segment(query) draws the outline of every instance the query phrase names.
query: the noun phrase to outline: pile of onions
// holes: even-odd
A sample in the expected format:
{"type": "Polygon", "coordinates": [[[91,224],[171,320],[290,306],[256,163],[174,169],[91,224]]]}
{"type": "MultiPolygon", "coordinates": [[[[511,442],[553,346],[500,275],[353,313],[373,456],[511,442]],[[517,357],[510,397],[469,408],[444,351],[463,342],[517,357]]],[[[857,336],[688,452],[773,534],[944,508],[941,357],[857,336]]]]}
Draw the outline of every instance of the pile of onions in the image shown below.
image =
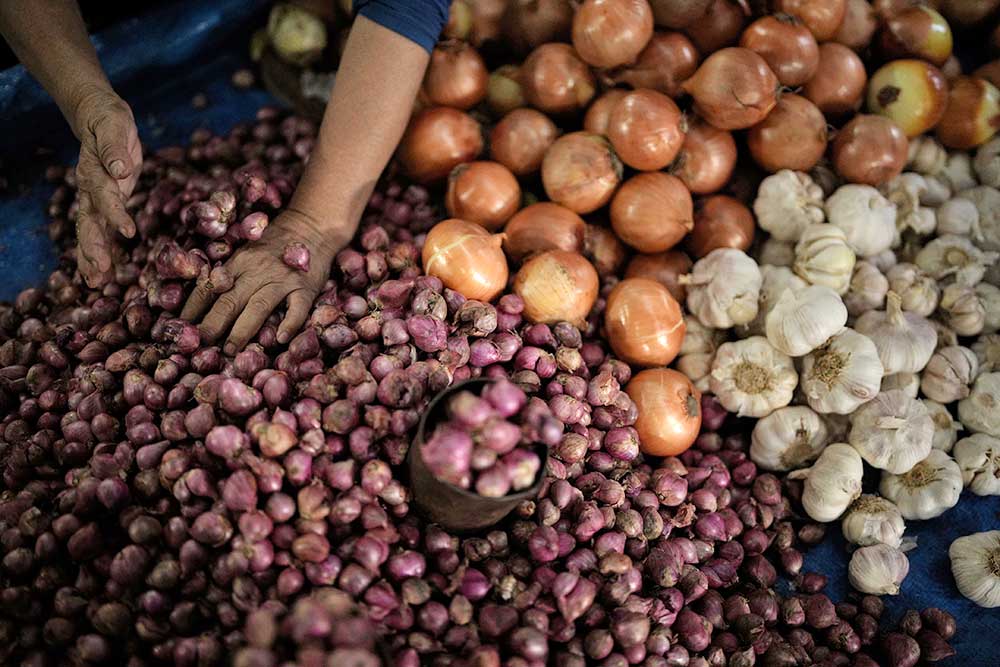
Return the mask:
{"type": "Polygon", "coordinates": [[[943,66],[952,53],[953,41],[951,30],[943,16],[931,7],[917,5],[903,9],[887,17],[880,35],[880,48],[886,56],[897,58],[913,57],[921,59],[939,67],[943,66]]]}
{"type": "Polygon", "coordinates": [[[830,42],[819,46],[819,65],[814,76],[802,89],[802,95],[811,101],[825,114],[844,114],[855,110],[859,107],[867,81],[867,75],[864,64],[855,52],[841,44],[830,42]]]}
{"type": "Polygon", "coordinates": [[[586,132],[574,132],[558,138],[545,154],[542,165],[542,180],[545,191],[549,199],[564,206],[577,213],[589,213],[603,206],[610,200],[622,178],[622,165],[607,139],[602,136],[586,132]]]}
{"type": "Polygon", "coordinates": [[[814,76],[819,64],[819,49],[815,37],[797,18],[787,15],[763,16],[746,28],[741,37],[740,46],[758,53],[766,62],[783,86],[794,87],[804,84],[814,76]]]}
{"type": "Polygon", "coordinates": [[[513,290],[524,302],[523,316],[531,322],[551,324],[563,321],[582,325],[596,300],[599,288],[598,274],[591,263],[579,253],[562,250],[551,250],[537,254],[526,261],[514,278],[513,290]]]}
{"type": "Polygon", "coordinates": [[[435,107],[418,112],[411,120],[398,150],[398,158],[405,172],[414,180],[421,183],[429,183],[443,179],[459,164],[473,160],[483,149],[483,139],[480,124],[469,115],[459,110],[446,107],[435,107]]]}
{"type": "Polygon", "coordinates": [[[525,54],[540,45],[551,42],[565,42],[569,40],[573,16],[573,9],[568,0],[510,0],[502,20],[502,27],[505,43],[517,53],[525,54]]]}
{"type": "Polygon", "coordinates": [[[491,231],[501,228],[520,207],[521,195],[520,185],[509,169],[497,162],[485,161],[477,161],[457,166],[450,175],[445,200],[445,205],[450,216],[479,224],[491,231]]]}
{"type": "Polygon", "coordinates": [[[946,147],[958,149],[969,149],[983,144],[995,135],[1000,125],[1000,91],[992,84],[982,79],[974,77],[960,77],[952,82],[946,110],[936,128],[937,137],[946,147]]]}
{"type": "Polygon", "coordinates": [[[704,61],[693,76],[684,85],[684,90],[693,97],[695,111],[709,123],[721,129],[741,129],[750,127],[764,119],[775,105],[778,86],[778,80],[762,57],[749,49],[732,47],[715,52],[704,61]]]}
{"type": "Polygon", "coordinates": [[[524,107],[526,103],[520,81],[520,69],[514,65],[503,65],[490,74],[487,87],[486,103],[495,115],[501,116],[513,110],[524,107]]]}
{"type": "Polygon", "coordinates": [[[558,135],[558,130],[554,123],[544,114],[534,109],[520,108],[509,112],[495,125],[490,134],[490,153],[492,158],[509,169],[515,175],[522,176],[534,173],[540,169],[544,156],[558,135]]]}
{"type": "Polygon", "coordinates": [[[774,7],[775,12],[787,14],[799,18],[812,33],[817,41],[824,42],[832,39],[843,22],[846,14],[847,4],[846,0],[776,0],[774,7]]]}
{"type": "Polygon", "coordinates": [[[737,148],[731,133],[725,130],[721,130],[699,119],[695,119],[689,125],[680,151],[670,171],[679,178],[693,194],[708,194],[718,191],[730,180],[737,161],[737,148]]]}
{"type": "Polygon", "coordinates": [[[525,60],[520,71],[524,97],[529,104],[549,114],[563,114],[584,108],[594,96],[597,84],[587,64],[582,61],[568,44],[550,43],[539,46],[525,60]]]}
{"type": "Polygon", "coordinates": [[[611,204],[610,215],[612,227],[622,241],[640,252],[653,253],[665,251],[676,245],[693,227],[693,204],[689,191],[677,177],[661,172],[639,173],[625,182],[616,194],[611,204]]]}
{"type": "Polygon", "coordinates": [[[770,172],[786,169],[808,171],[821,159],[826,150],[828,137],[827,122],[822,112],[806,98],[790,93],[782,96],[771,113],[764,120],[748,130],[747,141],[752,157],[761,167],[770,172]]]}
{"type": "Polygon", "coordinates": [[[457,40],[451,40],[438,43],[432,52],[423,83],[422,92],[429,105],[446,106],[464,110],[472,108],[486,97],[489,74],[483,61],[476,49],[466,42],[457,40]]]}
{"type": "Polygon", "coordinates": [[[560,205],[549,202],[540,202],[526,207],[513,216],[505,227],[503,247],[510,259],[517,262],[533,254],[549,250],[562,250],[580,253],[583,249],[585,236],[585,224],[582,218],[572,211],[560,205]]]}
{"type": "Polygon", "coordinates": [[[740,0],[715,0],[700,19],[685,27],[685,31],[701,54],[708,54],[727,46],[736,44],[747,20],[747,13],[740,0]]]}
{"type": "Polygon", "coordinates": [[[608,295],[604,318],[606,336],[615,354],[623,360],[633,365],[647,367],[668,365],[676,357],[685,334],[686,330],[680,306],[666,287],[659,282],[646,278],[628,278],[617,284],[608,295]]]}
{"type": "Polygon", "coordinates": [[[693,265],[691,259],[683,252],[677,249],[653,254],[636,254],[629,263],[624,274],[624,278],[645,278],[657,281],[663,285],[678,302],[683,302],[686,297],[686,287],[678,281],[679,276],[689,273],[693,265]]]}
{"type": "Polygon", "coordinates": [[[481,226],[464,220],[450,219],[436,224],[427,235],[422,251],[422,262],[426,273],[439,278],[445,286],[458,292],[467,298],[487,302],[496,297],[506,286],[508,275],[507,261],[502,249],[502,235],[493,235],[481,226]]]}
{"type": "Polygon", "coordinates": [[[737,199],[726,195],[713,195],[699,202],[695,215],[693,228],[684,245],[695,258],[702,258],[713,250],[720,248],[734,248],[744,251],[748,251],[753,242],[756,225],[753,215],[748,207],[737,199]]]}
{"type": "Polygon", "coordinates": [[[679,29],[687,27],[696,21],[703,18],[711,6],[713,0],[651,0],[650,3],[656,25],[674,29],[679,29]]]}
{"type": "Polygon", "coordinates": [[[653,32],[653,13],[647,0],[584,0],[575,13],[572,24],[572,40],[574,48],[584,61],[597,68],[613,68],[633,62],[649,41],[653,32]]]}
{"type": "Polygon", "coordinates": [[[832,144],[832,156],[834,167],[841,177],[850,182],[871,185],[880,185],[900,174],[907,160],[909,143],[901,129],[889,119],[882,116],[859,114],[838,132],[832,144]]]}
{"type": "Polygon", "coordinates": [[[873,74],[868,85],[867,106],[870,112],[879,114],[892,119],[909,138],[915,137],[935,127],[945,112],[948,98],[948,85],[941,70],[922,60],[904,59],[893,61],[883,66],[873,74]]]}
{"type": "Polygon", "coordinates": [[[584,237],[584,254],[592,263],[601,276],[612,276],[617,274],[627,258],[627,249],[614,232],[606,227],[594,224],[589,224],[585,226],[584,237]]]}
{"type": "Polygon", "coordinates": [[[613,108],[609,116],[606,134],[619,158],[628,166],[641,171],[655,171],[665,167],[671,163],[679,151],[684,140],[681,112],[672,99],[661,93],[650,89],[639,89],[624,96],[613,108]]]}
{"type": "Polygon", "coordinates": [[[649,88],[673,97],[678,97],[683,93],[682,84],[696,72],[700,58],[699,53],[689,38],[680,32],[667,31],[655,33],[634,63],[626,66],[608,75],[608,79],[617,84],[625,84],[634,88],[649,88]]]}
{"type": "Polygon", "coordinates": [[[634,376],[626,387],[626,391],[636,404],[639,416],[635,424],[640,440],[642,452],[655,456],[676,456],[691,447],[698,435],[701,425],[701,395],[688,378],[681,373],[671,369],[662,368],[644,370],[634,376]]]}
{"type": "Polygon", "coordinates": [[[629,92],[619,88],[611,88],[598,97],[588,108],[584,117],[583,124],[584,129],[588,132],[602,135],[606,134],[609,126],[611,111],[629,92]]]}

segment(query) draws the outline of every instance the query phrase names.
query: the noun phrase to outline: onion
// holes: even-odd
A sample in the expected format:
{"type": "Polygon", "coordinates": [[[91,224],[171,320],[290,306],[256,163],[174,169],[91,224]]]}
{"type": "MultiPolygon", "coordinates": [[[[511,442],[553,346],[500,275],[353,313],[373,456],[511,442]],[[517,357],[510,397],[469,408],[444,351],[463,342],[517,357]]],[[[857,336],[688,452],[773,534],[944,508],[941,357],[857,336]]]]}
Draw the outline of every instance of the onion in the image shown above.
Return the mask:
{"type": "Polygon", "coordinates": [[[683,33],[667,31],[655,33],[634,63],[607,75],[609,80],[618,84],[624,83],[634,88],[649,88],[676,98],[682,94],[682,84],[698,70],[699,54],[693,43],[683,33]]]}
{"type": "Polygon", "coordinates": [[[510,0],[501,23],[506,45],[519,54],[525,54],[543,44],[551,42],[567,42],[570,38],[573,15],[573,9],[568,0],[510,0]]]}
{"type": "Polygon", "coordinates": [[[484,145],[479,123],[462,111],[446,107],[434,107],[420,112],[412,118],[400,145],[398,156],[405,172],[412,178],[421,183],[429,183],[445,178],[457,164],[470,161],[480,154],[484,145]]]}
{"type": "Polygon", "coordinates": [[[907,8],[887,18],[880,33],[880,45],[883,52],[887,57],[894,58],[912,57],[922,59],[940,67],[948,60],[952,53],[953,42],[951,30],[945,18],[932,8],[922,5],[907,8]]]}
{"type": "Polygon", "coordinates": [[[756,224],[750,209],[739,200],[726,195],[714,195],[699,202],[695,215],[693,228],[685,242],[685,247],[697,260],[718,248],[734,248],[747,252],[753,242],[756,224]]]}
{"type": "Polygon", "coordinates": [[[445,205],[450,216],[479,224],[491,231],[501,228],[520,207],[521,189],[514,175],[504,166],[496,162],[484,161],[477,161],[456,166],[450,175],[446,194],[445,205]]]}
{"type": "Polygon", "coordinates": [[[583,248],[585,223],[576,213],[562,206],[549,202],[540,202],[526,207],[511,218],[504,230],[504,248],[511,260],[518,261],[534,253],[555,249],[578,252],[583,248]]]}
{"type": "Polygon", "coordinates": [[[744,30],[739,45],[758,53],[767,63],[782,85],[792,87],[799,86],[810,80],[815,73],[819,63],[819,54],[818,45],[815,38],[799,19],[786,15],[761,17],[744,30]]]}
{"type": "Polygon", "coordinates": [[[472,28],[469,41],[475,46],[479,47],[485,42],[495,40],[500,37],[500,28],[502,16],[507,6],[507,0],[466,0],[472,10],[472,28]]]}
{"type": "Polygon", "coordinates": [[[750,127],[764,118],[775,105],[778,81],[762,57],[749,49],[734,47],[715,52],[704,61],[693,76],[684,85],[684,90],[693,97],[695,111],[711,124],[721,129],[740,129],[750,127]]]}
{"type": "Polygon", "coordinates": [[[542,182],[549,199],[564,206],[577,213],[589,213],[601,207],[610,200],[622,177],[622,166],[609,142],[602,136],[586,132],[574,132],[558,138],[545,154],[542,165],[542,182]]]}
{"type": "Polygon", "coordinates": [[[727,46],[736,44],[746,23],[748,14],[739,0],[715,0],[702,18],[685,27],[685,31],[701,54],[708,54],[727,46]]]}
{"type": "Polygon", "coordinates": [[[957,149],[968,149],[983,144],[991,138],[1000,126],[1000,91],[992,84],[985,80],[974,77],[959,77],[952,82],[946,110],[936,129],[936,136],[946,147],[957,149]]]}
{"type": "Polygon", "coordinates": [[[838,132],[832,144],[832,153],[833,165],[842,178],[850,182],[875,186],[886,182],[900,174],[907,160],[908,148],[908,141],[901,129],[890,120],[881,116],[859,114],[838,132]]]}
{"type": "Polygon", "coordinates": [[[750,128],[747,135],[747,143],[754,160],[767,171],[774,172],[784,169],[808,171],[821,159],[827,147],[827,122],[822,112],[811,102],[805,98],[794,94],[786,94],[781,97],[774,109],[764,120],[750,128]]]}
{"type": "Polygon", "coordinates": [[[490,74],[487,89],[486,102],[492,112],[496,115],[501,116],[515,109],[524,107],[526,103],[520,81],[520,72],[518,67],[513,65],[504,65],[490,74]]]}
{"type": "Polygon", "coordinates": [[[944,114],[948,98],[948,85],[941,70],[922,60],[904,59],[892,61],[879,69],[872,75],[868,85],[867,106],[869,111],[888,117],[896,123],[908,137],[915,137],[933,128],[944,114]]]}
{"type": "Polygon", "coordinates": [[[660,253],[652,254],[636,254],[626,268],[624,278],[645,278],[657,281],[663,285],[678,302],[683,302],[686,297],[686,287],[678,281],[679,276],[689,274],[693,265],[691,260],[684,252],[675,249],[660,253]]]}
{"type": "Polygon", "coordinates": [[[941,12],[947,17],[950,22],[965,26],[980,22],[995,11],[1000,5],[1000,0],[980,0],[976,1],[964,0],[940,0],[936,5],[941,12]]]}
{"type": "Polygon", "coordinates": [[[693,194],[710,194],[722,188],[729,180],[737,161],[737,148],[731,133],[725,130],[721,130],[697,118],[689,126],[680,151],[671,168],[671,173],[679,177],[693,194]]]}
{"type": "Polygon", "coordinates": [[[607,133],[611,111],[628,93],[628,91],[616,88],[611,88],[605,92],[592,103],[586,112],[583,123],[584,129],[590,133],[603,135],[607,133]]]}
{"type": "Polygon", "coordinates": [[[653,32],[653,14],[647,0],[583,0],[573,17],[572,28],[572,43],[580,57],[590,65],[600,68],[613,68],[633,62],[649,41],[653,32]]]}
{"type": "Polygon", "coordinates": [[[618,271],[626,259],[627,251],[625,247],[612,230],[600,225],[586,224],[584,234],[584,253],[594,266],[600,275],[604,276],[617,275],[618,271]]]}
{"type": "Polygon", "coordinates": [[[533,109],[522,108],[509,112],[494,127],[490,135],[490,150],[492,158],[505,166],[516,175],[521,176],[536,172],[541,166],[545,154],[559,133],[555,125],[545,114],[533,109]]]}
{"type": "Polygon", "coordinates": [[[547,113],[554,114],[566,113],[584,108],[594,96],[596,83],[588,67],[568,44],[552,43],[539,46],[530,54],[521,67],[521,81],[525,98],[530,104],[547,113]]]}
{"type": "Polygon", "coordinates": [[[663,169],[675,158],[684,140],[684,133],[681,126],[682,118],[680,110],[672,99],[662,93],[648,89],[640,89],[626,95],[612,108],[606,134],[619,158],[627,165],[642,172],[663,169]]]}
{"type": "Polygon", "coordinates": [[[563,321],[582,326],[596,299],[600,283],[593,265],[578,253],[561,250],[551,250],[536,255],[525,262],[514,278],[513,290],[524,302],[523,316],[530,321],[537,323],[555,323],[563,321]]]}
{"type": "Polygon", "coordinates": [[[685,28],[700,19],[704,18],[712,4],[712,0],[651,0],[650,4],[652,9],[656,25],[676,29],[685,28]]]}
{"type": "Polygon", "coordinates": [[[693,227],[693,205],[689,191],[678,178],[662,172],[639,173],[624,183],[612,201],[610,209],[612,228],[623,242],[641,252],[650,253],[665,251],[677,244],[693,227]]]}
{"type": "Polygon", "coordinates": [[[845,16],[843,21],[834,36],[833,41],[840,43],[856,51],[862,51],[868,47],[877,28],[879,23],[877,14],[868,0],[847,0],[845,16]]]}
{"type": "Polygon", "coordinates": [[[486,95],[489,75],[484,63],[476,50],[466,42],[455,40],[439,42],[432,52],[423,83],[422,92],[427,102],[432,105],[452,107],[465,110],[474,106],[484,99],[486,95]]]}
{"type": "Polygon", "coordinates": [[[626,387],[626,391],[637,407],[638,415],[635,425],[643,453],[655,456],[676,456],[687,450],[698,436],[701,424],[700,393],[686,376],[672,369],[647,369],[635,375],[626,387]]]}
{"type": "Polygon", "coordinates": [[[604,322],[607,338],[615,354],[629,364],[648,367],[668,365],[676,357],[686,330],[680,306],[666,287],[657,281],[645,278],[630,278],[622,281],[615,286],[608,296],[604,316],[604,322]]]}
{"type": "Polygon", "coordinates": [[[468,3],[463,0],[452,0],[449,10],[448,21],[442,32],[443,39],[456,39],[463,40],[467,38],[472,30],[473,20],[473,15],[472,10],[468,3]]]}
{"type": "Polygon", "coordinates": [[[997,87],[1000,82],[1000,60],[994,60],[981,66],[973,72],[973,76],[983,79],[997,87]]]}
{"type": "Polygon", "coordinates": [[[507,262],[501,247],[503,235],[493,235],[480,225],[456,219],[449,219],[436,224],[427,235],[422,251],[422,263],[426,274],[440,278],[445,286],[458,292],[467,298],[487,302],[496,297],[506,286],[508,275],[507,262]]]}
{"type": "Polygon", "coordinates": [[[864,93],[867,80],[867,74],[863,63],[855,52],[841,44],[832,42],[819,45],[820,61],[815,75],[802,89],[802,95],[811,101],[825,114],[844,114],[856,110],[859,106],[864,93]]]}
{"type": "Polygon", "coordinates": [[[777,0],[774,4],[774,11],[791,15],[800,19],[813,34],[818,42],[824,42],[832,39],[843,22],[846,14],[846,0],[777,0]]]}

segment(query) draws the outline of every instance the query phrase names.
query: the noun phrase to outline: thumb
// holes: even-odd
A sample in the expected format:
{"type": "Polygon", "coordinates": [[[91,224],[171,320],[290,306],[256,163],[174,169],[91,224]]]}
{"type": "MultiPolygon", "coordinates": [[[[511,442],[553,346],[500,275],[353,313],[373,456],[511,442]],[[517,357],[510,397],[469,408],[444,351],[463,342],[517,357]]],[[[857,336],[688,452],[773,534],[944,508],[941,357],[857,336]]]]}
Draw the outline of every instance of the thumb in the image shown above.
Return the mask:
{"type": "Polygon", "coordinates": [[[107,113],[94,128],[94,136],[97,153],[102,164],[109,174],[117,180],[125,179],[131,175],[135,166],[129,153],[128,146],[129,137],[135,134],[135,125],[130,113],[119,111],[107,113]]]}

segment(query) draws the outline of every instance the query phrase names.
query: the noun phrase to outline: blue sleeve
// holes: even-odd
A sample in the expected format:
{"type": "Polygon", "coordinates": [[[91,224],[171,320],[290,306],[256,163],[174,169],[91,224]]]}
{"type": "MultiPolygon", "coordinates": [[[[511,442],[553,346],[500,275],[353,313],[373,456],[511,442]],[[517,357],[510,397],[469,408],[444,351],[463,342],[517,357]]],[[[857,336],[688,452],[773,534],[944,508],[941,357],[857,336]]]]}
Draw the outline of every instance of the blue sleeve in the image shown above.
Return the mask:
{"type": "Polygon", "coordinates": [[[415,42],[429,52],[434,48],[441,31],[447,23],[450,5],[449,0],[355,0],[354,5],[356,13],[415,42]]]}

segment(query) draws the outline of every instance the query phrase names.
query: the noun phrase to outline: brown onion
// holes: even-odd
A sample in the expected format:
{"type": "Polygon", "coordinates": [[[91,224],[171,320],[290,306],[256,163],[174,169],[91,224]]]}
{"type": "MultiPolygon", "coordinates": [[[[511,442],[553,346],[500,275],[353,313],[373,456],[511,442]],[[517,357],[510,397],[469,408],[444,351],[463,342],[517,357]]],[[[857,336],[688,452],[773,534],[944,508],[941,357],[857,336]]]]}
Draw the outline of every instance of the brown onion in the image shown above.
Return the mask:
{"type": "Polygon", "coordinates": [[[679,276],[689,274],[693,265],[691,259],[682,251],[674,249],[665,252],[653,254],[636,254],[626,268],[624,278],[646,278],[655,280],[665,286],[674,298],[679,302],[683,302],[686,297],[686,287],[678,281],[679,276]]]}
{"type": "Polygon", "coordinates": [[[510,0],[502,20],[502,27],[506,45],[513,49],[516,53],[525,54],[540,45],[551,42],[569,42],[573,17],[573,9],[568,0],[510,0]]]}
{"type": "Polygon", "coordinates": [[[648,89],[640,89],[627,94],[612,109],[606,134],[619,158],[627,165],[640,171],[652,171],[662,169],[671,163],[679,151],[684,139],[684,132],[682,128],[682,114],[672,99],[662,93],[648,89]]]}
{"type": "Polygon", "coordinates": [[[644,453],[655,456],[676,456],[688,449],[697,437],[701,426],[701,395],[688,378],[679,372],[671,369],[647,369],[635,375],[626,387],[626,391],[638,408],[638,416],[635,425],[640,441],[640,448],[644,453]]]}
{"type": "Polygon", "coordinates": [[[544,323],[570,322],[579,326],[584,323],[596,299],[599,287],[599,279],[595,269],[588,260],[578,253],[560,250],[551,250],[536,255],[526,261],[514,278],[513,291],[524,300],[523,316],[531,322],[544,323]]]}
{"type": "Polygon", "coordinates": [[[994,60],[981,66],[973,72],[973,76],[983,79],[996,86],[1000,85],[1000,60],[994,60]]]}
{"type": "Polygon", "coordinates": [[[720,248],[732,248],[748,251],[754,239],[756,224],[750,209],[739,200],[727,195],[714,195],[700,201],[695,212],[694,227],[685,241],[685,248],[698,260],[714,250],[720,248]]]}
{"type": "Polygon", "coordinates": [[[873,73],[868,85],[867,107],[870,112],[886,116],[895,122],[908,137],[915,137],[933,128],[944,114],[948,98],[948,84],[940,70],[924,60],[904,59],[892,61],[873,73]]]}
{"type": "Polygon", "coordinates": [[[486,102],[492,112],[497,116],[501,116],[515,109],[524,107],[526,104],[520,80],[520,71],[518,67],[513,65],[504,65],[490,74],[487,89],[486,102]]]}
{"type": "Polygon", "coordinates": [[[512,217],[504,230],[505,239],[503,245],[510,259],[517,262],[530,255],[540,252],[556,249],[581,253],[584,244],[585,224],[580,216],[564,207],[550,202],[541,202],[527,206],[512,217]]]}
{"type": "Polygon", "coordinates": [[[645,278],[624,279],[614,287],[608,296],[604,316],[606,335],[612,349],[617,356],[629,364],[646,367],[668,365],[676,357],[686,331],[680,305],[667,288],[657,281],[645,278]]]}
{"type": "Polygon", "coordinates": [[[545,191],[549,199],[564,206],[577,213],[589,213],[601,207],[610,200],[622,177],[622,165],[606,137],[586,132],[574,132],[558,138],[545,154],[542,165],[542,180],[545,191]]]}
{"type": "Polygon", "coordinates": [[[819,51],[816,39],[800,20],[792,16],[779,14],[775,16],[765,16],[755,21],[744,30],[739,45],[758,53],[767,63],[782,85],[792,87],[799,86],[810,80],[815,73],[819,63],[819,51]]]}
{"type": "Polygon", "coordinates": [[[699,61],[699,54],[690,39],[680,32],[656,32],[633,64],[627,66],[608,75],[608,80],[619,84],[623,83],[635,88],[649,88],[673,97],[682,95],[682,83],[692,76],[697,69],[699,61]]]}
{"type": "Polygon", "coordinates": [[[936,136],[946,147],[957,149],[968,149],[982,144],[991,139],[1000,127],[1000,92],[994,85],[983,79],[963,76],[952,81],[946,111],[936,127],[936,136]]]}
{"type": "Polygon", "coordinates": [[[468,3],[463,0],[452,0],[449,10],[448,21],[442,32],[442,38],[447,39],[458,39],[462,40],[467,39],[472,29],[473,15],[472,10],[468,3]]]}
{"type": "Polygon", "coordinates": [[[521,108],[509,112],[494,127],[490,135],[490,147],[491,157],[511,170],[515,175],[522,176],[536,172],[541,166],[545,154],[558,135],[558,130],[555,125],[545,114],[533,109],[521,108]]]}
{"type": "Polygon", "coordinates": [[[936,3],[938,10],[947,17],[950,22],[962,25],[971,25],[981,21],[994,12],[1000,5],[1000,0],[941,0],[936,3]]]}
{"type": "Polygon", "coordinates": [[[482,59],[476,50],[466,42],[455,40],[439,42],[432,52],[423,83],[422,91],[427,102],[431,105],[452,107],[465,110],[474,106],[486,97],[489,74],[482,59]]]}
{"type": "Polygon", "coordinates": [[[633,62],[649,41],[653,32],[653,14],[647,0],[584,0],[577,9],[572,21],[572,43],[580,57],[590,65],[600,68],[613,68],[633,62]]]}
{"type": "Polygon", "coordinates": [[[627,256],[627,251],[624,245],[612,231],[604,226],[593,224],[587,224],[584,233],[584,254],[591,262],[600,275],[605,276],[617,275],[620,268],[624,263],[627,256]]]}
{"type": "Polygon", "coordinates": [[[612,110],[629,92],[618,88],[611,88],[605,92],[594,101],[587,110],[583,123],[584,129],[588,132],[603,135],[607,133],[610,115],[612,110]]]}
{"type": "Polygon", "coordinates": [[[676,245],[693,227],[693,206],[690,193],[678,178],[662,172],[639,173],[626,181],[615,195],[610,208],[611,226],[622,241],[636,250],[646,253],[662,252],[676,245]]]}
{"type": "Polygon", "coordinates": [[[962,65],[956,56],[953,53],[941,67],[941,70],[946,79],[949,83],[963,74],[962,65]]]}
{"type": "Polygon", "coordinates": [[[953,43],[951,30],[945,18],[932,8],[922,5],[905,9],[887,18],[881,32],[880,43],[883,53],[890,58],[919,58],[938,66],[943,65],[952,54],[953,43]]]}
{"type": "Polygon", "coordinates": [[[704,18],[712,4],[712,0],[651,0],[650,4],[653,12],[655,25],[676,29],[685,28],[700,19],[704,18]]]}
{"type": "Polygon", "coordinates": [[[879,24],[878,16],[868,0],[847,0],[844,20],[834,36],[833,41],[840,43],[856,51],[862,51],[868,47],[879,24]]]}
{"type": "Polygon", "coordinates": [[[702,18],[686,26],[684,30],[701,54],[708,54],[727,46],[736,44],[747,21],[748,14],[738,0],[715,0],[702,18]]]}
{"type": "Polygon", "coordinates": [[[427,235],[422,251],[422,263],[426,273],[441,279],[445,286],[458,292],[467,298],[488,302],[497,296],[506,286],[508,275],[506,258],[501,247],[503,235],[493,235],[480,225],[457,219],[449,219],[436,224],[427,235]]]}
{"type": "Polygon", "coordinates": [[[820,59],[816,74],[802,89],[802,95],[811,101],[825,114],[842,114],[857,110],[861,102],[867,80],[867,75],[864,64],[854,51],[839,43],[830,42],[819,45],[820,59]]]}
{"type": "Polygon", "coordinates": [[[752,156],[761,167],[770,172],[788,169],[799,171],[808,171],[821,159],[827,148],[827,122],[822,112],[811,102],[805,98],[794,94],[786,94],[781,97],[774,109],[764,120],[749,129],[746,140],[752,156]]]}
{"type": "Polygon", "coordinates": [[[777,78],[760,55],[746,48],[732,47],[715,52],[704,61],[693,76],[684,85],[684,90],[693,97],[695,111],[711,124],[721,129],[742,129],[752,126],[764,118],[775,105],[778,86],[777,78]]]}
{"type": "Polygon", "coordinates": [[[846,0],[777,0],[774,4],[774,11],[791,15],[800,19],[813,34],[818,42],[823,42],[832,39],[843,22],[846,12],[846,0]]]}
{"type": "Polygon", "coordinates": [[[737,148],[731,133],[725,130],[721,130],[695,117],[694,122],[688,127],[682,147],[670,170],[677,177],[695,194],[709,194],[720,190],[729,180],[737,161],[737,148]]]}
{"type": "Polygon", "coordinates": [[[484,144],[480,124],[469,115],[461,111],[447,107],[433,107],[420,112],[412,118],[400,144],[398,155],[404,170],[412,179],[421,183],[429,183],[445,178],[456,165],[472,160],[481,153],[484,144]]]}
{"type": "Polygon", "coordinates": [[[472,11],[472,27],[469,41],[475,46],[480,46],[486,42],[496,40],[500,37],[502,16],[506,8],[508,0],[466,0],[472,11]]]}
{"type": "Polygon", "coordinates": [[[479,224],[491,231],[501,228],[520,207],[521,190],[516,178],[504,165],[486,160],[458,165],[450,174],[446,194],[445,203],[449,216],[479,224]]]}
{"type": "MultiPolygon", "coordinates": [[[[882,21],[886,20],[890,17],[904,10],[922,3],[923,0],[872,0],[872,5],[877,17],[882,21]]],[[[938,0],[935,0],[936,5],[938,0]]]]}
{"type": "Polygon", "coordinates": [[[850,182],[876,186],[886,182],[900,174],[907,160],[908,150],[908,141],[902,130],[890,120],[882,116],[859,114],[837,133],[832,144],[832,158],[834,167],[841,177],[850,182]]]}
{"type": "Polygon", "coordinates": [[[539,46],[530,54],[521,67],[521,81],[525,98],[530,104],[547,113],[554,114],[566,113],[584,108],[594,96],[596,83],[588,67],[568,44],[550,43],[539,46]]]}

